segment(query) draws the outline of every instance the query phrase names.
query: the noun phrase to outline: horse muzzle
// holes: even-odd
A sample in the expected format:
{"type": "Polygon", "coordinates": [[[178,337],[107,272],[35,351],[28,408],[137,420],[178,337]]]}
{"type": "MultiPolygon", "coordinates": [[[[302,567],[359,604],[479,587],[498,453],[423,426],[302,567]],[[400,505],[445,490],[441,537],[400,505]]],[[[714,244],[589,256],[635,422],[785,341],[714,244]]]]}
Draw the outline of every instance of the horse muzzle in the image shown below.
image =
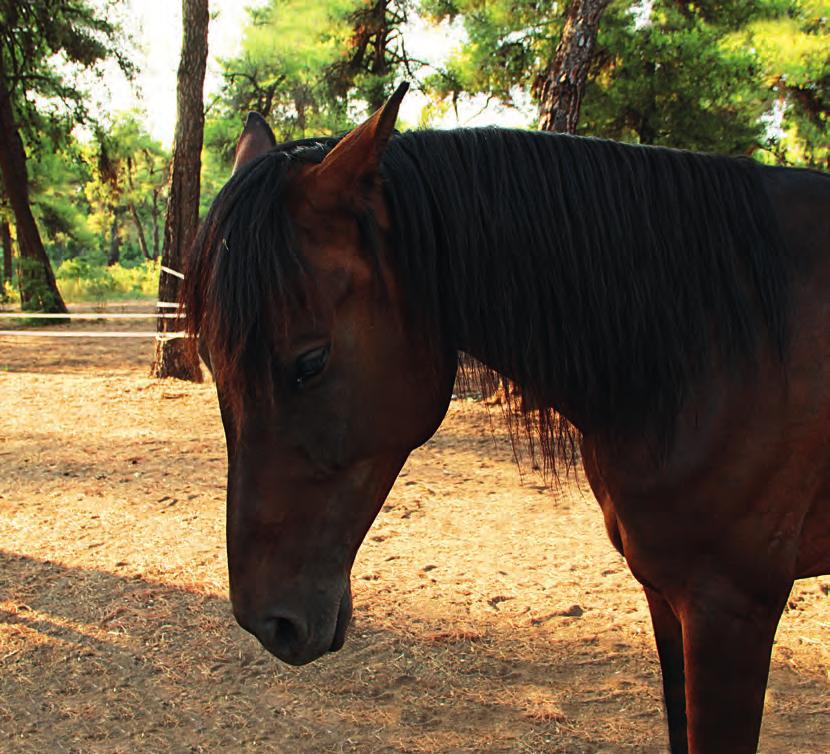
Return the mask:
{"type": "Polygon", "coordinates": [[[304,604],[305,610],[276,605],[263,611],[259,615],[234,608],[234,614],[240,626],[254,635],[269,652],[286,663],[298,666],[311,662],[328,652],[338,651],[344,644],[352,613],[352,601],[348,581],[337,602],[336,598],[316,607],[308,603],[304,604]]]}

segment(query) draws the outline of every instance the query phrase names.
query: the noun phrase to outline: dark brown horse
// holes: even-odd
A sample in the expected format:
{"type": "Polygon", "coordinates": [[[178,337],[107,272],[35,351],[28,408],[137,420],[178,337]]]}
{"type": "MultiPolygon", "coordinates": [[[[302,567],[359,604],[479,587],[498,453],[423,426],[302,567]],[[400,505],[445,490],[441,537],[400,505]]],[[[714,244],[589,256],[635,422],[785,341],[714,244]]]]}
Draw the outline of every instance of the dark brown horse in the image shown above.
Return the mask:
{"type": "Polygon", "coordinates": [[[393,130],[403,86],[382,110],[340,140],[327,138],[277,145],[262,118],[250,115],[238,147],[234,175],[216,199],[192,253],[184,294],[188,324],[216,378],[229,458],[227,524],[231,596],[236,619],[277,656],[298,665],[342,647],[351,613],[350,572],[355,554],[409,453],[432,435],[445,416],[461,351],[476,357],[482,375],[504,375],[517,386],[535,453],[561,470],[581,458],[613,541],[647,594],[662,668],[671,748],[674,753],[739,754],[756,751],[773,636],[794,579],[830,572],[830,178],[817,172],[761,166],[749,161],[549,134],[492,129],[396,134],[393,130]]]}

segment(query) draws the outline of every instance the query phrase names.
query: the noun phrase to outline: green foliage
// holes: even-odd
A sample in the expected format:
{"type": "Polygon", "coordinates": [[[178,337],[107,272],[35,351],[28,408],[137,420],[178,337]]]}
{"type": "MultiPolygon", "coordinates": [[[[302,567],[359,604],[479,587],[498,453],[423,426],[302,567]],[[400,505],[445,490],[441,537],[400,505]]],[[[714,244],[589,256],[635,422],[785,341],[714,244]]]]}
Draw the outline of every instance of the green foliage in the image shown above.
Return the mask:
{"type": "Polygon", "coordinates": [[[15,198],[15,221],[25,228],[18,271],[23,307],[29,310],[61,311],[65,308],[53,283],[50,263],[38,236],[42,230],[59,256],[79,251],[68,247],[72,241],[89,241],[89,236],[82,238],[82,203],[72,202],[71,193],[63,190],[74,168],[70,153],[74,148],[72,132],[76,125],[94,121],[88,110],[89,94],[82,82],[83,74],[101,76],[103,63],[113,59],[128,76],[133,70],[125,54],[125,39],[113,17],[116,4],[113,0],[0,0],[0,101],[5,102],[3,122],[3,192],[15,198]],[[32,204],[38,227],[33,229],[31,215],[21,205],[32,204]],[[64,159],[54,159],[60,153],[64,159]]]}
{"type": "Polygon", "coordinates": [[[542,2],[538,0],[422,0],[421,9],[434,22],[462,18],[468,39],[453,53],[444,69],[428,78],[426,87],[440,97],[455,99],[470,94],[486,94],[509,106],[516,105],[515,91],[533,88],[537,77],[553,57],[562,29],[565,6],[564,1],[542,2]]]}
{"type": "Polygon", "coordinates": [[[143,263],[134,267],[126,267],[119,265],[113,265],[106,269],[112,279],[116,296],[121,297],[156,297],[158,292],[158,281],[160,273],[159,263],[152,261],[144,261],[143,263]]]}
{"type": "Polygon", "coordinates": [[[20,304],[20,299],[19,292],[15,284],[15,280],[5,280],[0,287],[0,303],[5,304],[20,304]]]}
{"type": "Polygon", "coordinates": [[[403,73],[409,77],[418,64],[410,59],[403,43],[403,27],[406,22],[410,0],[270,0],[264,6],[250,10],[240,55],[222,62],[225,86],[217,107],[208,114],[205,143],[225,167],[229,166],[242,119],[247,111],[256,110],[269,120],[279,141],[287,141],[308,136],[343,132],[383,103],[403,73]]]}
{"type": "Polygon", "coordinates": [[[765,137],[761,116],[770,109],[772,98],[761,77],[757,53],[749,47],[731,44],[731,29],[740,24],[780,12],[779,2],[677,4],[660,0],[654,3],[650,18],[638,22],[627,7],[611,6],[599,29],[597,65],[585,95],[579,132],[598,134],[617,139],[732,154],[751,152],[765,137]]]}
{"type": "MultiPolygon", "coordinates": [[[[830,2],[823,0],[699,0],[692,2],[655,0],[651,3],[617,0],[609,6],[599,25],[596,57],[583,100],[579,132],[617,139],[728,153],[747,153],[773,142],[780,159],[815,165],[827,160],[830,71],[828,24],[830,2]],[[784,137],[777,141],[768,126],[776,108],[784,111],[784,137]]],[[[542,3],[535,0],[423,0],[422,8],[434,21],[461,18],[468,37],[440,72],[430,77],[426,84],[435,97],[455,100],[468,94],[484,94],[514,106],[517,92],[534,92],[539,78],[551,61],[560,36],[566,1],[542,3]]]]}
{"type": "Polygon", "coordinates": [[[349,27],[344,18],[360,0],[273,0],[264,6],[250,11],[250,22],[245,31],[241,52],[237,57],[222,62],[223,74],[226,83],[220,110],[208,120],[206,141],[228,156],[236,139],[240,121],[248,110],[256,110],[269,119],[279,140],[285,141],[311,135],[343,130],[349,126],[346,103],[334,101],[330,84],[322,73],[344,55],[348,44],[349,27]],[[229,121],[237,124],[231,129],[229,121]]]}
{"type": "Polygon", "coordinates": [[[93,120],[88,109],[88,97],[79,72],[87,70],[98,76],[105,60],[114,60],[127,75],[132,75],[133,67],[127,56],[128,46],[119,24],[114,20],[118,3],[114,0],[26,0],[0,0],[0,53],[5,82],[10,91],[14,110],[25,139],[30,144],[39,144],[44,134],[54,145],[67,137],[75,125],[93,120]]]}
{"type": "Polygon", "coordinates": [[[780,133],[772,140],[771,149],[774,159],[781,162],[830,170],[830,3],[826,0],[802,0],[789,3],[789,12],[781,17],[759,21],[748,26],[744,33],[736,35],[733,41],[735,45],[751,46],[758,51],[765,82],[777,98],[776,105],[781,116],[780,133]]]}
{"type": "Polygon", "coordinates": [[[28,162],[30,200],[33,212],[37,220],[43,241],[51,258],[57,262],[85,251],[98,243],[94,228],[89,225],[90,207],[84,196],[83,186],[90,178],[90,171],[81,154],[82,150],[74,139],[64,140],[60,146],[50,145],[44,136],[39,150],[34,150],[28,162]]]}
{"type": "Polygon", "coordinates": [[[124,267],[118,264],[106,266],[103,258],[78,257],[64,262],[56,270],[56,279],[62,294],[67,301],[90,301],[100,304],[111,299],[151,298],[156,296],[158,290],[159,264],[153,261],[147,261],[134,267],[124,267]]]}
{"type": "Polygon", "coordinates": [[[81,144],[71,135],[55,145],[44,135],[28,161],[30,201],[49,257],[56,264],[80,255],[98,254],[105,259],[115,232],[118,236],[122,261],[128,265],[159,256],[167,201],[170,154],[147,133],[138,113],[130,112],[116,115],[108,126],[98,124],[93,142],[81,144]]]}
{"type": "Polygon", "coordinates": [[[136,111],[116,115],[108,129],[98,127],[94,144],[86,149],[84,155],[90,177],[84,187],[84,193],[90,207],[89,226],[101,239],[113,244],[112,234],[119,234],[118,242],[125,242],[125,258],[135,261],[145,258],[154,259],[161,254],[161,231],[167,202],[170,155],[147,132],[136,111]]]}

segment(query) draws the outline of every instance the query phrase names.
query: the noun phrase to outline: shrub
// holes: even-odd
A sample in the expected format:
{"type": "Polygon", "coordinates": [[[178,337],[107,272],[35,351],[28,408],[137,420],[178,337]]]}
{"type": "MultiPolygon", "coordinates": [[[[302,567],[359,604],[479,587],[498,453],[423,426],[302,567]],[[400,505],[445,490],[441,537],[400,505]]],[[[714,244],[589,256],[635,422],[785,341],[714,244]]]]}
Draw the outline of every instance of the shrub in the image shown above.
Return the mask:
{"type": "Polygon", "coordinates": [[[123,267],[118,264],[107,267],[96,260],[91,261],[83,256],[64,261],[55,272],[58,285],[65,300],[79,302],[90,301],[102,306],[108,299],[151,298],[157,294],[160,267],[158,262],[146,261],[134,267],[123,267]]]}
{"type": "Polygon", "coordinates": [[[5,280],[0,288],[0,303],[7,304],[20,304],[20,299],[19,292],[15,284],[10,280],[5,280]]]}

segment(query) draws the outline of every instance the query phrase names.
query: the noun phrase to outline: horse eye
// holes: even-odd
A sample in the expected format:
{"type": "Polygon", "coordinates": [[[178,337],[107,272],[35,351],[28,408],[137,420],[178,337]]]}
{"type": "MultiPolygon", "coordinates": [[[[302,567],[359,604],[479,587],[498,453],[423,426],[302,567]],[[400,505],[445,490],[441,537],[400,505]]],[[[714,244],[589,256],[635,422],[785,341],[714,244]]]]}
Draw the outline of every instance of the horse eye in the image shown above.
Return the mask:
{"type": "Polygon", "coordinates": [[[321,373],[326,365],[331,347],[327,345],[322,347],[314,349],[300,356],[296,362],[296,371],[295,378],[297,386],[302,387],[305,382],[321,373]]]}

